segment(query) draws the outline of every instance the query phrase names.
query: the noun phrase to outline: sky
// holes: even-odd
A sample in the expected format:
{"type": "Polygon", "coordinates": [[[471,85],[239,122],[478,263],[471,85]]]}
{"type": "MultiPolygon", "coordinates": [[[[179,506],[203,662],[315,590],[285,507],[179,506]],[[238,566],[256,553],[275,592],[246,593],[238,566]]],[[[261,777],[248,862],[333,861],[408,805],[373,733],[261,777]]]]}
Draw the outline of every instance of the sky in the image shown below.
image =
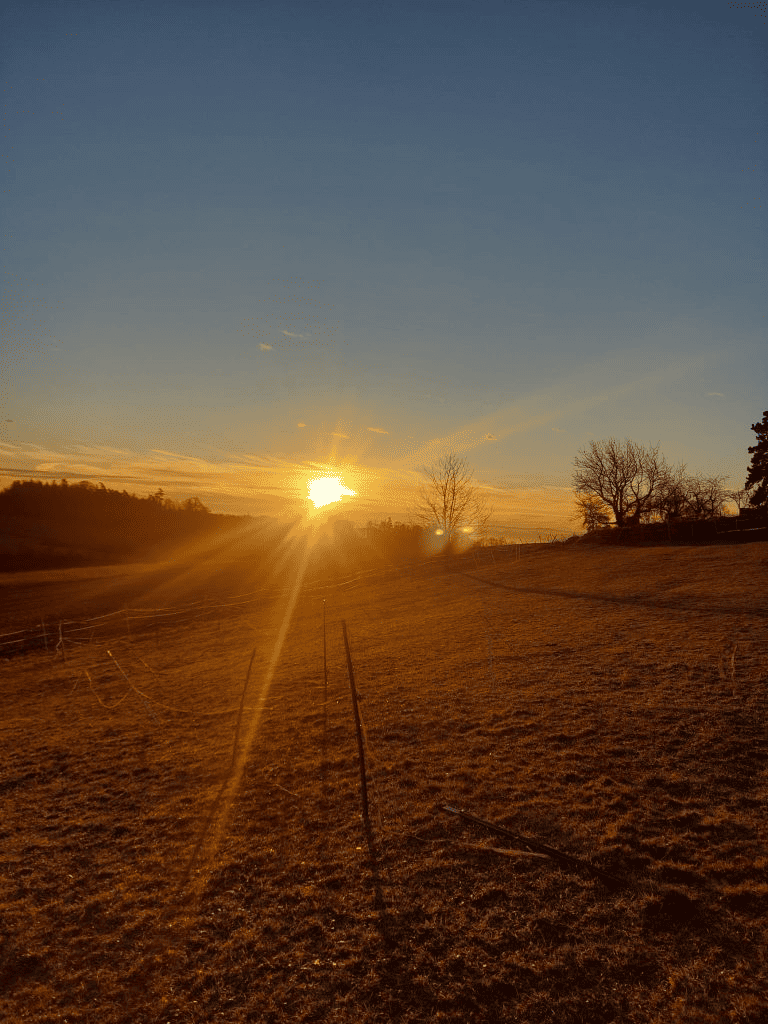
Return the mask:
{"type": "Polygon", "coordinates": [[[0,394],[0,487],[15,479],[87,479],[136,494],[196,495],[216,512],[285,515],[305,504],[309,477],[336,474],[351,491],[338,505],[353,522],[405,519],[424,470],[452,451],[465,459],[498,533],[524,539],[581,529],[572,523],[574,458],[592,442],[612,437],[658,448],[668,463],[743,488],[757,423],[768,406],[765,185],[767,4],[669,0],[515,0],[320,0],[26,1],[6,3],[0,18],[4,129],[1,181],[3,352],[0,394]]]}

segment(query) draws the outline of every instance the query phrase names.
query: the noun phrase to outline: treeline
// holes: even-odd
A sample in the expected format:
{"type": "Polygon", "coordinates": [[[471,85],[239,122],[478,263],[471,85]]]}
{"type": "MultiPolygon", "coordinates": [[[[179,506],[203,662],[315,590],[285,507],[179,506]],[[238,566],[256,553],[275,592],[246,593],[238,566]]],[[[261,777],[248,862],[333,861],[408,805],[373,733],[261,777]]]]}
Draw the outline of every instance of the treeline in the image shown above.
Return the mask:
{"type": "Polygon", "coordinates": [[[85,481],[72,484],[63,479],[51,482],[33,480],[15,481],[0,493],[0,517],[6,537],[16,538],[17,543],[4,553],[8,559],[15,550],[21,560],[26,555],[36,564],[46,552],[56,549],[58,560],[77,561],[96,551],[105,556],[122,557],[213,533],[222,532],[246,521],[249,517],[213,514],[196,496],[180,503],[166,497],[161,489],[145,498],[85,481]]]}
{"type": "Polygon", "coordinates": [[[416,558],[422,552],[423,538],[423,529],[417,525],[409,525],[398,521],[393,524],[390,516],[386,521],[382,520],[378,525],[369,520],[362,532],[369,546],[386,559],[416,558]]]}
{"type": "Polygon", "coordinates": [[[47,482],[35,480],[15,481],[5,490],[0,493],[0,514],[22,516],[50,521],[73,515],[86,515],[90,518],[106,521],[137,518],[156,523],[170,514],[182,512],[186,515],[212,515],[210,511],[196,496],[178,504],[165,496],[162,489],[144,499],[124,490],[120,492],[86,481],[70,484],[65,478],[60,481],[47,482]]]}

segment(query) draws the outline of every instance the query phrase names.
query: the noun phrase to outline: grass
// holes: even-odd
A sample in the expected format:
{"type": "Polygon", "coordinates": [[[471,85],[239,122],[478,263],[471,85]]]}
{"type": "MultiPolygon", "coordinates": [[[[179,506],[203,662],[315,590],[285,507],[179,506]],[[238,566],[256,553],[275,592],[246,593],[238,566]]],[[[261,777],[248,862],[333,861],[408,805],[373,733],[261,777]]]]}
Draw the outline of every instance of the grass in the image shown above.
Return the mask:
{"type": "MultiPolygon", "coordinates": [[[[481,551],[443,561],[302,591],[278,657],[274,651],[289,596],[267,596],[245,613],[66,645],[66,660],[41,651],[0,661],[1,743],[0,1018],[38,1024],[212,1022],[498,1021],[570,1024],[760,1024],[768,1014],[768,917],[766,641],[768,543],[725,547],[622,549],[546,545],[513,557],[481,551]],[[614,892],[588,872],[549,860],[496,853],[516,845],[439,809],[455,805],[629,880],[614,892]],[[363,828],[356,744],[341,622],[346,622],[365,732],[372,830],[363,828]],[[328,682],[323,681],[323,597],[326,601],[328,682]],[[233,747],[241,699],[244,704],[235,757],[233,747]]],[[[0,591],[15,623],[36,593],[35,616],[117,600],[149,579],[149,568],[134,578],[75,570],[48,583],[1,580],[0,591]]],[[[248,589],[234,567],[217,577],[220,594],[248,589]]],[[[181,581],[151,573],[154,587],[181,594],[181,581]]]]}

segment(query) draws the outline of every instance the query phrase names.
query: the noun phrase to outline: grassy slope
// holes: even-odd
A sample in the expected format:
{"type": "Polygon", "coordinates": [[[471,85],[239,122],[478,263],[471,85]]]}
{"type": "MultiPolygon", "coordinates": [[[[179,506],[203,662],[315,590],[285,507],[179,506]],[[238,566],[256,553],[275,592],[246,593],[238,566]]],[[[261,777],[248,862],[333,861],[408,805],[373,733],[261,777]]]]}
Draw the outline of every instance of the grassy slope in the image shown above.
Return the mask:
{"type": "MultiPolygon", "coordinates": [[[[0,662],[2,760],[0,1018],[32,1022],[371,1022],[375,1021],[678,1022],[764,1022],[768,1013],[766,822],[767,543],[729,547],[597,550],[576,546],[528,552],[518,561],[469,556],[454,562],[307,591],[298,600],[272,679],[268,671],[289,599],[265,597],[244,615],[68,646],[65,661],[40,652],[0,662]],[[629,878],[631,886],[613,893],[587,873],[548,861],[474,849],[512,845],[438,810],[441,802],[457,805],[629,878]],[[346,619],[367,736],[373,828],[370,844],[361,823],[357,756],[340,622],[346,619]],[[230,773],[237,711],[252,649],[256,649],[240,731],[241,771],[230,773]],[[322,598],[327,598],[328,700],[324,704],[322,598]]],[[[90,576],[65,583],[53,602],[114,597],[115,579],[90,576]]],[[[147,569],[155,593],[182,593],[179,574],[163,584],[147,569]]],[[[249,589],[231,568],[231,591],[249,589]]]]}

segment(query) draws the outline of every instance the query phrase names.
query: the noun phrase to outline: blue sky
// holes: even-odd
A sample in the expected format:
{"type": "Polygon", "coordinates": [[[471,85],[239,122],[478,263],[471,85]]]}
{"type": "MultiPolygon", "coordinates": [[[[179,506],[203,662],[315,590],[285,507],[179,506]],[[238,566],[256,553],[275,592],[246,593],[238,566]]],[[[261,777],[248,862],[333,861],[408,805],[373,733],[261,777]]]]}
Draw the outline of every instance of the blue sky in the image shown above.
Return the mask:
{"type": "Polygon", "coordinates": [[[4,334],[0,484],[16,477],[92,479],[142,494],[161,486],[174,497],[199,496],[216,511],[280,514],[301,501],[309,473],[333,468],[358,495],[342,502],[351,519],[402,518],[421,469],[451,450],[465,456],[501,524],[519,536],[570,529],[573,459],[590,441],[611,437],[658,445],[667,461],[744,486],[753,431],[767,405],[765,209],[766,5],[698,2],[338,2],[73,2],[11,4],[1,16],[5,136],[2,172],[4,334]]]}

